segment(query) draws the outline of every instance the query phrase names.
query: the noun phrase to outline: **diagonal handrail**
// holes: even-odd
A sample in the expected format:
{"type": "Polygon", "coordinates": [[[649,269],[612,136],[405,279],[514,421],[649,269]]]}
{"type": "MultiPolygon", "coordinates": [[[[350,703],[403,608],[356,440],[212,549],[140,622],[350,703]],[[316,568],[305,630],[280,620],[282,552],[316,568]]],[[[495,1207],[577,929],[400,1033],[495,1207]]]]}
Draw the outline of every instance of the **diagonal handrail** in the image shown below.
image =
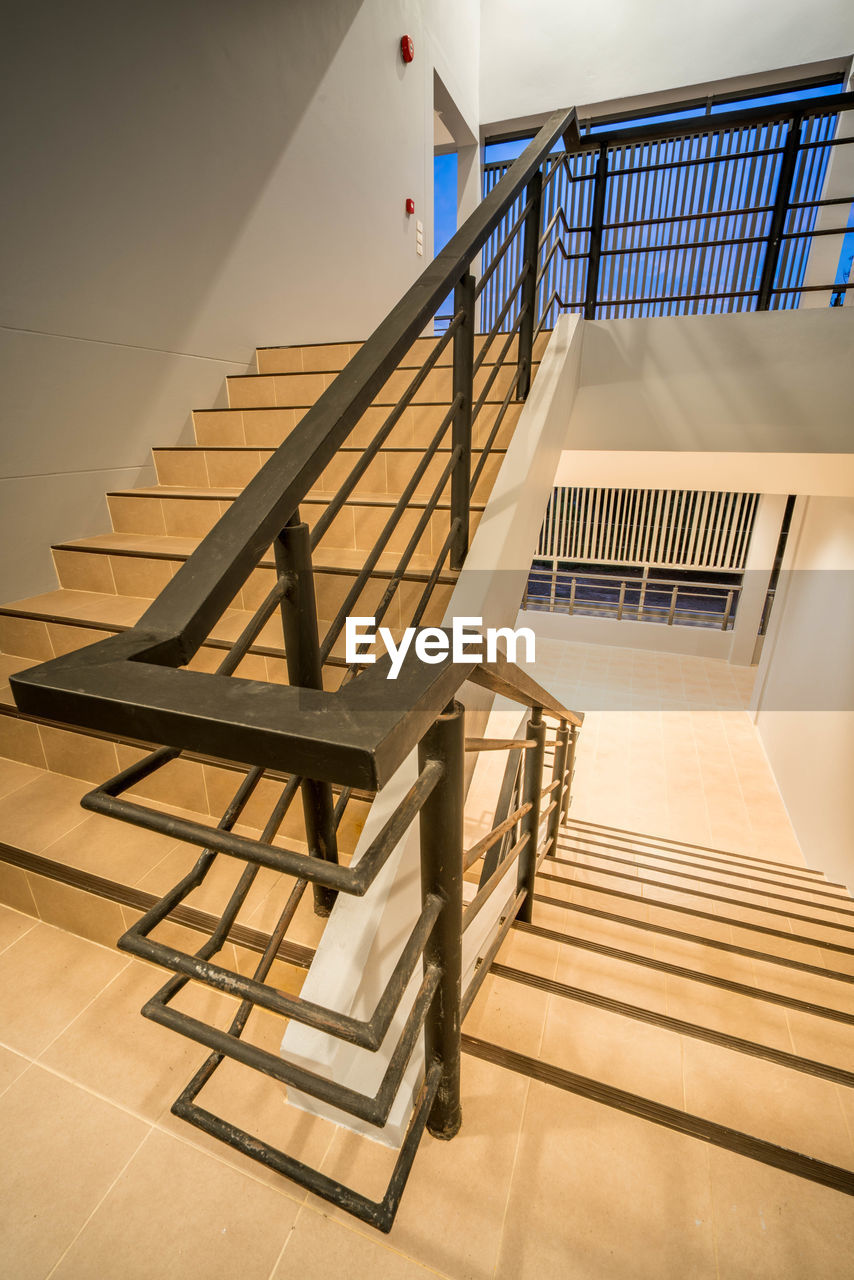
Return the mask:
{"type": "Polygon", "coordinates": [[[537,178],[541,164],[561,136],[567,145],[577,145],[576,115],[573,109],[555,112],[500,181],[398,303],[205,538],[132,629],[13,676],[12,687],[19,708],[29,713],[103,731],[350,785],[375,787],[385,782],[468,675],[467,667],[448,663],[429,668],[408,660],[396,682],[387,682],[380,663],[333,693],[180,668],[191,659],[270,545],[296,516],[298,506],[448,293],[466,278],[472,262],[520,193],[537,178]]]}

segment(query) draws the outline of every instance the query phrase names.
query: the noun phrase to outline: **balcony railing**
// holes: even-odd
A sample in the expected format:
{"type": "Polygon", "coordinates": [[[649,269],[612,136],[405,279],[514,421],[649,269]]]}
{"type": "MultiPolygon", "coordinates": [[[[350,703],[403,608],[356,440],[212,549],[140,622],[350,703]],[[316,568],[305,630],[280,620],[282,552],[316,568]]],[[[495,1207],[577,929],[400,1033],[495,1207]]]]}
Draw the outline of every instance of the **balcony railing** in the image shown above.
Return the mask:
{"type": "Polygon", "coordinates": [[[563,613],[605,618],[704,627],[728,631],[733,626],[741,588],[720,583],[678,580],[674,578],[625,576],[533,566],[530,572],[521,605],[525,610],[563,613]]]}

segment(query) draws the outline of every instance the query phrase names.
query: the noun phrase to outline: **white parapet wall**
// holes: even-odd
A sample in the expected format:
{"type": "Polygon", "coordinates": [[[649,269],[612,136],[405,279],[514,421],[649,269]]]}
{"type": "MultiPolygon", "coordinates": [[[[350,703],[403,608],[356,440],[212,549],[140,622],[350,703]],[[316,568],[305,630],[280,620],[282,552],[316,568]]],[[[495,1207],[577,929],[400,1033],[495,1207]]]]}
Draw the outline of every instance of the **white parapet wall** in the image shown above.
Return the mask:
{"type": "MultiPolygon", "coordinates": [[[[443,620],[449,627],[454,616],[481,617],[484,628],[514,625],[564,441],[579,378],[582,328],[579,317],[563,316],[554,329],[443,620]]],[[[305,999],[359,1018],[370,1017],[421,909],[418,827],[414,823],[363,899],[340,893],[301,992],[305,999]]],[[[292,1021],[282,1042],[282,1057],[373,1097],[378,1090],[421,979],[419,965],[380,1051],[373,1053],[292,1021]]],[[[401,1143],[424,1068],[422,1043],[415,1051],[385,1127],[379,1130],[292,1089],[288,1091],[289,1102],[395,1147],[401,1143]]],[[[351,862],[357,862],[415,779],[417,766],[414,752],[376,797],[351,862]]],[[[459,696],[473,714],[467,731],[505,737],[508,707],[496,707],[493,716],[481,690],[465,685],[459,696]]],[[[495,909],[485,908],[464,940],[463,973],[470,972],[503,904],[504,895],[496,894],[495,909]]],[[[472,841],[492,824],[481,772],[476,772],[469,791],[474,811],[467,811],[466,839],[472,841]]]]}

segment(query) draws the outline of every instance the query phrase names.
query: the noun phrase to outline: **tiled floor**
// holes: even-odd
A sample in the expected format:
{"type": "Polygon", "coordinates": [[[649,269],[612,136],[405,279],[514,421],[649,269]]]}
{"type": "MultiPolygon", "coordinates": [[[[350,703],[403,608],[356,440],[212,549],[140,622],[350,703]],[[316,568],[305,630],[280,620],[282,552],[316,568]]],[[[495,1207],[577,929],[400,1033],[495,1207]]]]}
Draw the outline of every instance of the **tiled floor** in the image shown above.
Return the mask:
{"type": "MultiPolygon", "coordinates": [[[[140,1007],[162,982],[161,972],[11,908],[0,908],[0,1255],[10,1280],[87,1279],[115,1274],[131,1280],[234,1280],[417,1280],[637,1280],[824,1280],[850,1278],[854,1243],[854,1198],[468,1055],[463,1058],[463,1130],[450,1146],[425,1137],[391,1235],[382,1237],[173,1118],[168,1107],[206,1052],[138,1016],[140,1007]]],[[[737,851],[803,868],[803,861],[746,711],[750,675],[717,662],[542,644],[536,676],[587,715],[579,748],[573,817],[737,851]]],[[[691,1110],[854,1170],[854,1108],[851,1089],[515,982],[490,976],[465,1026],[466,1032],[675,1107],[691,1110]]],[[[851,1069],[854,1064],[854,1029],[514,931],[499,956],[504,965],[851,1069]]],[[[211,1083],[211,1106],[371,1195],[382,1191],[393,1153],[288,1108],[274,1083],[227,1064],[211,1083]]],[[[832,1005],[840,984],[614,923],[572,916],[573,933],[832,1005]]],[[[69,804],[62,820],[37,805],[38,771],[19,764],[0,774],[0,805],[21,798],[48,854],[85,815],[69,804]]],[[[567,911],[537,903],[536,921],[567,932],[567,911]]],[[[226,998],[197,994],[209,1017],[228,1012],[226,998]]],[[[153,868],[170,850],[144,850],[153,868]]]]}

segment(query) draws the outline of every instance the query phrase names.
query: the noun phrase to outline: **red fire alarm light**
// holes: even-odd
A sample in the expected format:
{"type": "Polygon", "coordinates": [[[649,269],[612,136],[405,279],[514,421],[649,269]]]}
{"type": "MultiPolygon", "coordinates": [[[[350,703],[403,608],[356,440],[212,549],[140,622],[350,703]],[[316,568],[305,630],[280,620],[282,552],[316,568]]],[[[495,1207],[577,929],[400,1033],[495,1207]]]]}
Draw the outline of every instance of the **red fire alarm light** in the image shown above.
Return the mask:
{"type": "Polygon", "coordinates": [[[407,214],[410,215],[414,214],[415,210],[415,203],[413,198],[407,198],[405,204],[405,209],[407,214]]]}
{"type": "Polygon", "coordinates": [[[408,35],[401,36],[400,45],[402,58],[405,63],[411,63],[414,58],[414,43],[412,37],[408,35]]]}

